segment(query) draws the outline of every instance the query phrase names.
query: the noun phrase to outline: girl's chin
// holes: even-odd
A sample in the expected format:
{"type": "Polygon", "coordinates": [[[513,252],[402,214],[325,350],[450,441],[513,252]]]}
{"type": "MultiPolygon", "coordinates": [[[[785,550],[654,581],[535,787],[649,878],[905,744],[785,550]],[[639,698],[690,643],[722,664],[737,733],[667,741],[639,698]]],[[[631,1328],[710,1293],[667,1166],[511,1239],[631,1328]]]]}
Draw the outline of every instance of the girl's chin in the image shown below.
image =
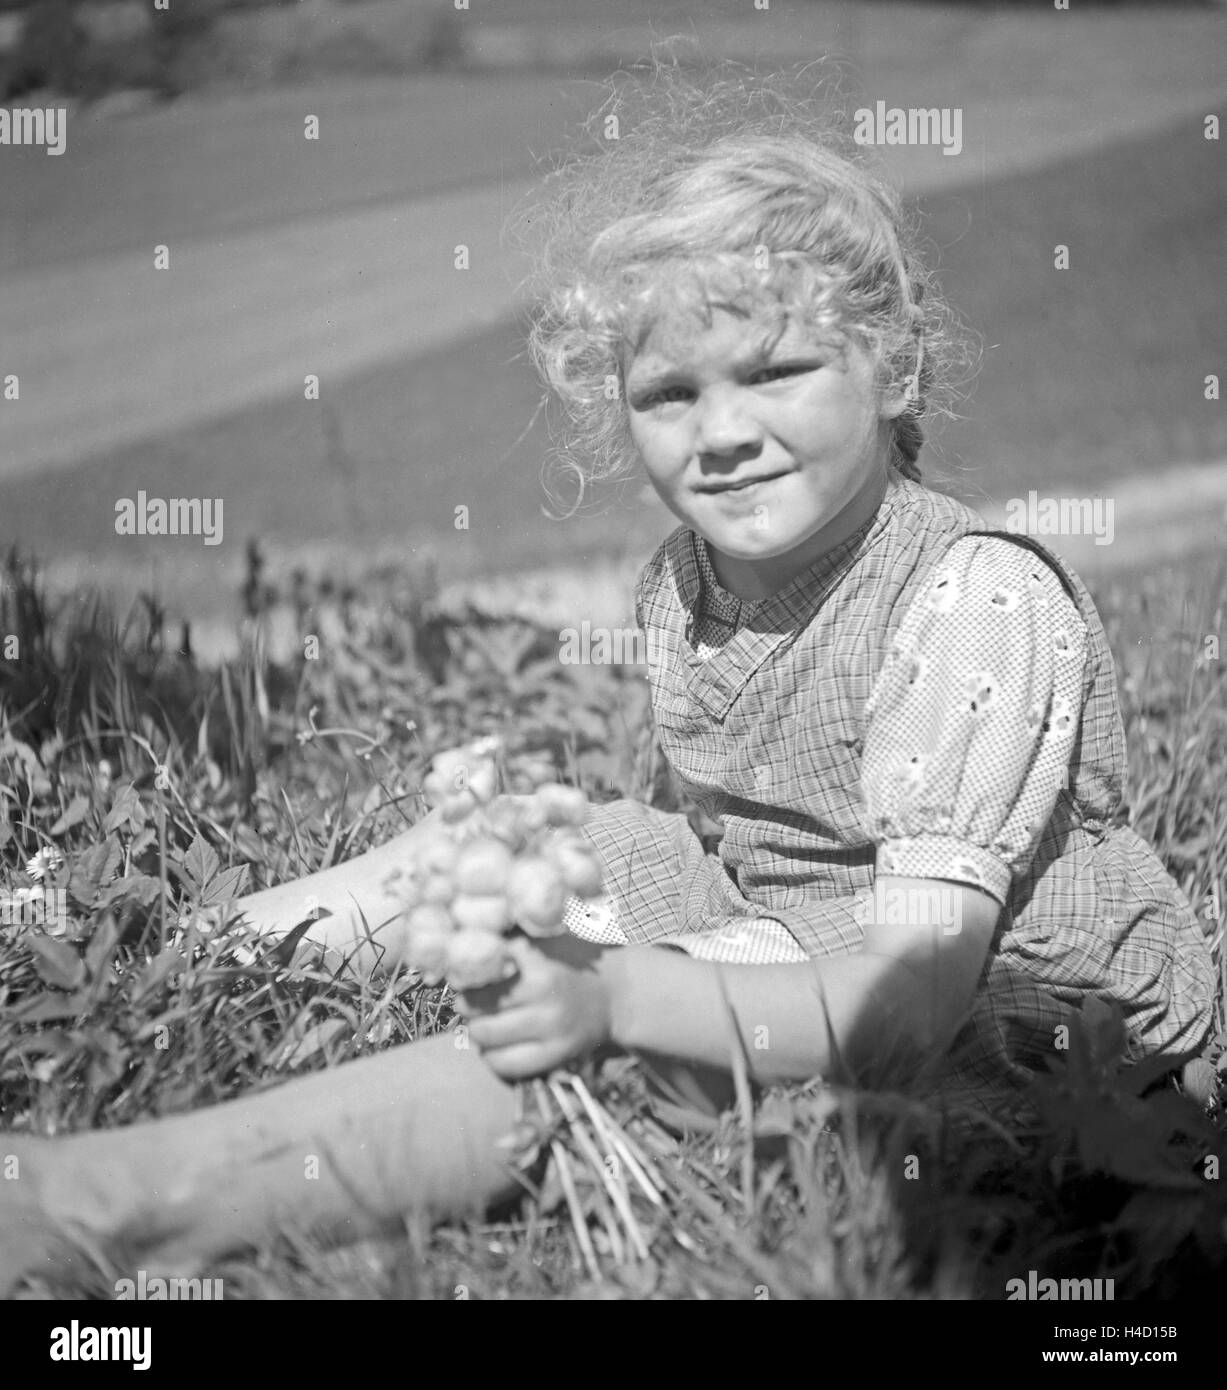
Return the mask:
{"type": "Polygon", "coordinates": [[[787,556],[802,547],[819,527],[815,527],[803,532],[783,532],[779,528],[755,526],[752,521],[742,525],[709,525],[694,528],[719,552],[733,560],[747,561],[776,559],[787,556]]]}

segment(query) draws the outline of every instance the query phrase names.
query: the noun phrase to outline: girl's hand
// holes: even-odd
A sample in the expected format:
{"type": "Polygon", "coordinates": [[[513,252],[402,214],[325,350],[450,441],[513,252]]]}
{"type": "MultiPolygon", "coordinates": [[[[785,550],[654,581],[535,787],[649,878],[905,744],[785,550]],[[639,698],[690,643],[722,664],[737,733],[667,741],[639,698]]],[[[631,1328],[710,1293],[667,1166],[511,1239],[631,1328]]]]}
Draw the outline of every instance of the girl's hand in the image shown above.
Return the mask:
{"type": "Polygon", "coordinates": [[[602,959],[611,948],[566,935],[548,938],[513,937],[507,942],[519,973],[509,982],[457,994],[458,1010],[469,1020],[469,1036],[497,1076],[509,1081],[537,1076],[607,1045],[612,1039],[613,992],[608,971],[602,968],[602,959]]]}

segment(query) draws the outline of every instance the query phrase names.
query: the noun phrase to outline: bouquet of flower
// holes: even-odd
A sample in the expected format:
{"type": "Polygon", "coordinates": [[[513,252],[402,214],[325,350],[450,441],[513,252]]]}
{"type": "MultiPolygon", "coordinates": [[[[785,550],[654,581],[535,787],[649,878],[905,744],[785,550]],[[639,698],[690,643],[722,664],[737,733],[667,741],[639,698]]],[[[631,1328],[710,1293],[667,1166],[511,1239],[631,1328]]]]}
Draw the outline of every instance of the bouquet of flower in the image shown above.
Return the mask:
{"type": "Polygon", "coordinates": [[[602,866],[599,856],[580,830],[589,813],[584,792],[555,783],[551,768],[531,760],[521,772],[534,791],[519,797],[497,797],[499,742],[491,737],[436,756],[424,783],[425,794],[451,832],[426,845],[417,858],[394,872],[385,886],[405,912],[406,960],[430,985],[446,981],[460,991],[478,988],[506,979],[515,971],[506,944],[506,935],[518,929],[535,938],[562,934],[567,894],[590,900],[600,894],[602,866]]]}
{"type": "MultiPolygon", "coordinates": [[[[601,894],[602,866],[597,852],[580,830],[590,811],[584,792],[555,782],[552,769],[535,759],[520,760],[514,771],[526,794],[498,797],[500,741],[489,737],[437,755],[423,785],[428,800],[439,812],[447,833],[425,843],[412,861],[397,868],[384,886],[405,913],[405,962],[427,982],[469,991],[509,979],[516,970],[506,940],[516,929],[536,938],[563,935],[567,896],[590,900],[601,894]]],[[[549,1157],[544,1190],[566,1201],[583,1259],[592,1277],[599,1278],[598,1250],[618,1264],[648,1260],[651,1240],[632,1211],[633,1198],[646,1203],[651,1225],[667,1231],[665,1190],[642,1143],[601,1104],[579,1076],[562,1070],[521,1088],[521,1101],[533,1100],[536,1114],[518,1145],[518,1159],[526,1169],[544,1148],[549,1157]]]]}

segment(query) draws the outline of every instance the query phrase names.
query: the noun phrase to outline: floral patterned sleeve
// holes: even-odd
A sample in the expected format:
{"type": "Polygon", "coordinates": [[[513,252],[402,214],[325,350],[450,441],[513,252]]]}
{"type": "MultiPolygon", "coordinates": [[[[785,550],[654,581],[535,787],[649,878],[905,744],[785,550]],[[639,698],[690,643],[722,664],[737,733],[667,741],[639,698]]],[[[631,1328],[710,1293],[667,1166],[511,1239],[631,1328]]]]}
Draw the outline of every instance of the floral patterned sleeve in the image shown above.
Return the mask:
{"type": "Polygon", "coordinates": [[[877,873],[951,880],[978,886],[1004,904],[1013,877],[1025,871],[1064,784],[1079,726],[1088,637],[1084,621],[1053,570],[1034,552],[1003,538],[971,536],[954,544],[922,587],[900,625],[867,704],[862,779],[870,833],[877,843],[877,873]]]}

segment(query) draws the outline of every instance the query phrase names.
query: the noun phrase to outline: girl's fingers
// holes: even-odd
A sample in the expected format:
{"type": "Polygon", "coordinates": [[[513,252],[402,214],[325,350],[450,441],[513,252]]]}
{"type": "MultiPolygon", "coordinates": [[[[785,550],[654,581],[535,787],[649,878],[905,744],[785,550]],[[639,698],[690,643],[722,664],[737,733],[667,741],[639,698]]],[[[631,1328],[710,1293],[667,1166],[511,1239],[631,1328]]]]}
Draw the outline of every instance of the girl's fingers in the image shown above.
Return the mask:
{"type": "Polygon", "coordinates": [[[496,1014],[511,1008],[521,1007],[529,1003],[522,975],[517,974],[509,980],[456,993],[455,1000],[458,1011],[467,1018],[472,1018],[496,1014]]]}
{"type": "Polygon", "coordinates": [[[507,938],[507,945],[508,953],[522,971],[525,966],[530,966],[534,959],[534,952],[540,954],[539,949],[534,944],[534,939],[524,935],[515,935],[507,938]]]}
{"type": "Polygon", "coordinates": [[[481,1051],[482,1059],[498,1077],[505,1081],[516,1081],[546,1074],[559,1064],[558,1059],[548,1054],[541,1044],[524,1042],[511,1046],[481,1051]]]}
{"type": "Polygon", "coordinates": [[[591,966],[611,947],[604,944],[588,942],[565,931],[555,936],[539,938],[525,936],[513,937],[508,940],[509,953],[523,974],[530,974],[548,963],[561,964],[579,969],[591,966]]]}
{"type": "Polygon", "coordinates": [[[509,980],[457,993],[457,1007],[467,1016],[483,1015],[531,1004],[539,1000],[550,963],[530,940],[511,937],[506,942],[508,953],[516,968],[516,973],[509,980]]]}
{"type": "Polygon", "coordinates": [[[536,1010],[526,1007],[517,1007],[478,1015],[472,1018],[468,1023],[469,1038],[483,1053],[524,1043],[537,1042],[542,1036],[541,1019],[536,1010]]]}

